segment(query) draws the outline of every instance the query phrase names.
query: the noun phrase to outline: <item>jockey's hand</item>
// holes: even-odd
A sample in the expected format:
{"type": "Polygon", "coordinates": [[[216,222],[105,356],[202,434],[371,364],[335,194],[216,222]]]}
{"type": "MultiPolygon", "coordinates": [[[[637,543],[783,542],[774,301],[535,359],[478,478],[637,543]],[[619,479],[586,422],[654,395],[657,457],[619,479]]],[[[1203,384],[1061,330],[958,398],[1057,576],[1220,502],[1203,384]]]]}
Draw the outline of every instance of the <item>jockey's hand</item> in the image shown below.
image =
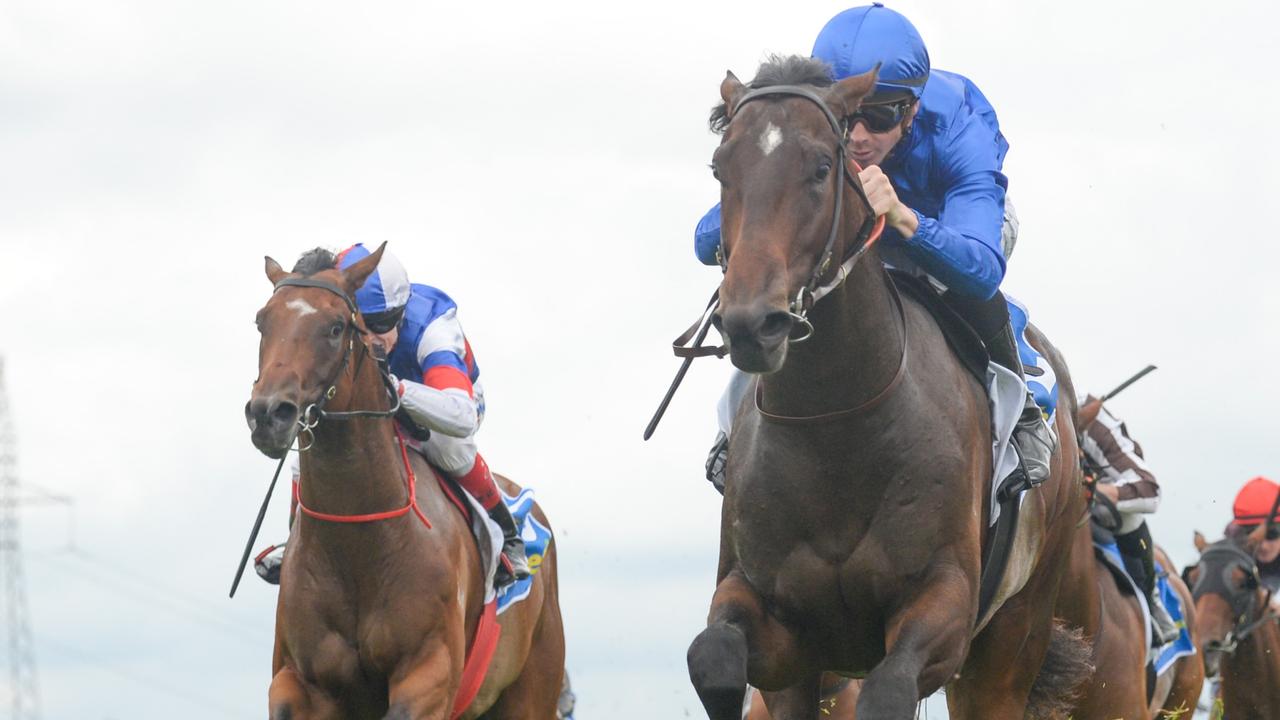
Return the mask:
{"type": "Polygon", "coordinates": [[[877,216],[884,215],[888,226],[894,228],[906,239],[914,236],[918,228],[918,218],[913,210],[900,201],[889,179],[878,166],[870,166],[859,172],[859,178],[873,211],[877,216]]]}
{"type": "Polygon", "coordinates": [[[1105,496],[1114,504],[1119,501],[1119,488],[1115,485],[1111,483],[1100,483],[1095,486],[1095,492],[1105,496]]]}

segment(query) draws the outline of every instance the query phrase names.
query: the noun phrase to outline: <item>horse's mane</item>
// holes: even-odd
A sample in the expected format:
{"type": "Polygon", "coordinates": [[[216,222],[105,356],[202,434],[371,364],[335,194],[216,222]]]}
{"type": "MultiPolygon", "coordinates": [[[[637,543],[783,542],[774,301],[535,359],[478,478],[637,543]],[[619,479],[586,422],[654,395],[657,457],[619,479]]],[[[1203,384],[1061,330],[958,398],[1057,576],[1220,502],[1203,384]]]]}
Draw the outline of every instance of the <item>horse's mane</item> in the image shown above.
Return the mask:
{"type": "Polygon", "coordinates": [[[331,251],[320,246],[302,253],[290,272],[304,276],[310,276],[325,270],[333,269],[337,264],[337,256],[331,251]]]}
{"type": "MultiPolygon", "coordinates": [[[[747,84],[750,89],[781,85],[808,85],[818,87],[828,87],[834,83],[832,67],[823,60],[796,55],[769,55],[759,67],[754,78],[747,84]]],[[[723,102],[713,107],[709,120],[710,129],[717,134],[722,134],[728,126],[729,119],[727,106],[723,102]]]]}

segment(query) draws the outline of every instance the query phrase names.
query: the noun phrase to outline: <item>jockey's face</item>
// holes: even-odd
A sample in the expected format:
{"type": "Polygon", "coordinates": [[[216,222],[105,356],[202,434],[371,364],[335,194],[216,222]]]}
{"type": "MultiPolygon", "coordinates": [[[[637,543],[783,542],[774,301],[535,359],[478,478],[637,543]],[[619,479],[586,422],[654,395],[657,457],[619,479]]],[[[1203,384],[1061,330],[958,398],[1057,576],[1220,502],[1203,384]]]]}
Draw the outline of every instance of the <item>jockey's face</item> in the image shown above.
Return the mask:
{"type": "Polygon", "coordinates": [[[919,105],[918,101],[912,104],[905,114],[901,123],[884,132],[872,132],[865,121],[856,120],[848,132],[848,144],[850,155],[863,169],[873,165],[879,166],[910,127],[919,105]]]}
{"type": "Polygon", "coordinates": [[[1259,564],[1266,564],[1275,561],[1280,555],[1280,539],[1273,540],[1263,539],[1257,546],[1254,551],[1254,556],[1259,564]]]}
{"type": "Polygon", "coordinates": [[[378,334],[370,333],[370,346],[380,348],[384,356],[389,354],[394,347],[398,339],[398,327],[394,327],[386,333],[378,334]]]}

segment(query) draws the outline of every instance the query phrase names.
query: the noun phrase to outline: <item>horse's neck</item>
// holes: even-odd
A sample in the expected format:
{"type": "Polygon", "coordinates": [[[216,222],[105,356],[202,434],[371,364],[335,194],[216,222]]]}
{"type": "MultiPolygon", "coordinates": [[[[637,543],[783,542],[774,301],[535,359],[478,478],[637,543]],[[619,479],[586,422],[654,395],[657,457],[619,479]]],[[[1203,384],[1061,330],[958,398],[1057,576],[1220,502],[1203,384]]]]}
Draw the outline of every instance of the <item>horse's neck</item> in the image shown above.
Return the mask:
{"type": "Polygon", "coordinates": [[[843,284],[814,306],[809,315],[815,331],[807,341],[790,346],[784,368],[762,380],[762,403],[767,411],[784,415],[803,416],[834,412],[858,406],[874,398],[890,384],[897,372],[903,350],[903,319],[889,285],[878,253],[873,248],[856,264],[843,284]]]}
{"type": "MultiPolygon", "coordinates": [[[[301,455],[300,497],[304,505],[316,511],[331,514],[365,514],[392,510],[403,506],[407,500],[404,464],[396,437],[392,418],[324,419],[315,429],[314,444],[301,455]]],[[[355,410],[385,410],[389,401],[375,362],[366,357],[357,367],[358,376],[346,383],[341,383],[337,393],[326,409],[332,411],[355,410]]]]}

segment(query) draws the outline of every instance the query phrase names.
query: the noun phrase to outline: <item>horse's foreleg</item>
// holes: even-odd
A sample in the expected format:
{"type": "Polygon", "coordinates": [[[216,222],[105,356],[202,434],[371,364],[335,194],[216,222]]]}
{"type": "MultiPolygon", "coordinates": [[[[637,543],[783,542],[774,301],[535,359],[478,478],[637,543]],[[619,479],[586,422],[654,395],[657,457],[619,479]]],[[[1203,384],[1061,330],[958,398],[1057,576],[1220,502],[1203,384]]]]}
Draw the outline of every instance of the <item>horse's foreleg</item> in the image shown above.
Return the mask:
{"type": "Polygon", "coordinates": [[[820,683],[822,673],[815,671],[808,674],[797,683],[777,692],[762,691],[769,717],[773,720],[811,720],[819,717],[820,683]]]}
{"type": "Polygon", "coordinates": [[[322,693],[310,691],[302,680],[292,668],[284,666],[276,673],[271,682],[268,695],[270,720],[328,720],[342,717],[340,710],[333,700],[322,693]]]}
{"type": "Polygon", "coordinates": [[[718,585],[709,614],[707,628],[695,638],[688,651],[687,659],[691,681],[711,720],[740,720],[749,675],[757,686],[781,688],[793,684],[801,672],[798,646],[792,633],[768,615],[759,596],[740,573],[732,572],[718,585]]]}
{"type": "Polygon", "coordinates": [[[858,700],[856,714],[857,718],[872,718],[888,720],[908,720],[914,718],[918,702],[942,686],[961,666],[968,643],[971,613],[965,611],[969,590],[960,583],[947,586],[935,585],[920,596],[928,600],[918,600],[892,616],[886,626],[886,656],[865,678],[858,700]],[[954,597],[957,601],[943,601],[954,597]]]}
{"type": "Polygon", "coordinates": [[[460,679],[454,671],[454,666],[461,667],[462,656],[458,653],[457,661],[447,644],[434,637],[434,646],[425,652],[422,660],[406,672],[397,675],[389,685],[389,709],[383,720],[448,720],[460,679]]]}

